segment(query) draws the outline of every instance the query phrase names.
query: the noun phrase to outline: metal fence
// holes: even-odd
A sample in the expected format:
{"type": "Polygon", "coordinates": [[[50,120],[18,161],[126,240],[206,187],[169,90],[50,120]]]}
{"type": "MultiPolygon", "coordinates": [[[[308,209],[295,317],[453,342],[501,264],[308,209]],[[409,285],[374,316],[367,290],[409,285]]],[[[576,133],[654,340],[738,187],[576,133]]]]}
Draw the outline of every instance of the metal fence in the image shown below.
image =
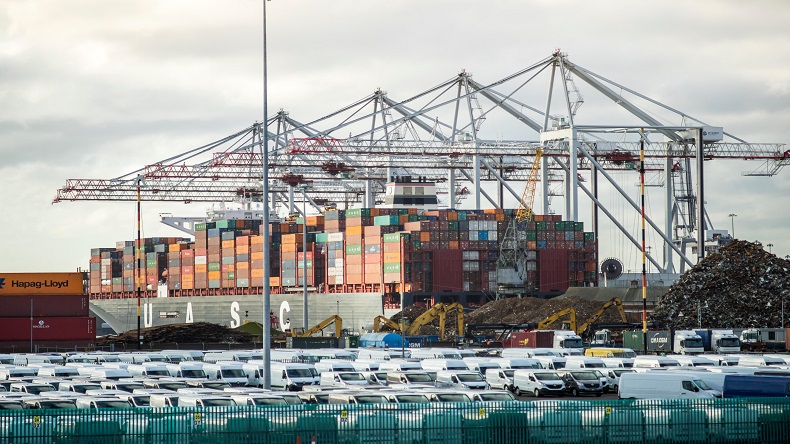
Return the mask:
{"type": "Polygon", "coordinates": [[[0,411],[0,443],[240,443],[292,444],[325,443],[427,444],[546,443],[783,443],[790,441],[790,399],[765,399],[598,401],[552,400],[531,402],[443,404],[305,405],[276,407],[168,408],[108,410],[40,410],[0,411]]]}

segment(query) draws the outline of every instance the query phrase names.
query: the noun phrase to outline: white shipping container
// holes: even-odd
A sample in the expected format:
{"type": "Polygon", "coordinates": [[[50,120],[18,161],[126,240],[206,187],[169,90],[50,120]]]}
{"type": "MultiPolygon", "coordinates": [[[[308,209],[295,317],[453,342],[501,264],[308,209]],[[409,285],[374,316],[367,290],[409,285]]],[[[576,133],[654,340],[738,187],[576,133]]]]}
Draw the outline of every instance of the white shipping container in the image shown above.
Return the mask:
{"type": "Polygon", "coordinates": [[[344,233],[340,232],[336,233],[328,233],[328,242],[334,242],[343,241],[344,233]]]}
{"type": "Polygon", "coordinates": [[[195,265],[206,265],[207,263],[207,256],[196,256],[195,255],[194,260],[195,265]]]}
{"type": "Polygon", "coordinates": [[[498,240],[498,232],[495,230],[491,230],[493,231],[488,231],[488,240],[490,241],[494,241],[498,240]]]}
{"type": "Polygon", "coordinates": [[[471,250],[473,251],[463,251],[463,259],[466,260],[479,260],[479,251],[475,250],[471,250]]]}
{"type": "Polygon", "coordinates": [[[479,231],[470,231],[469,234],[469,240],[472,241],[478,241],[479,239],[478,235],[479,231]]]}
{"type": "Polygon", "coordinates": [[[472,221],[469,221],[469,230],[472,231],[478,231],[479,229],[479,221],[474,220],[470,220],[472,221]]]}

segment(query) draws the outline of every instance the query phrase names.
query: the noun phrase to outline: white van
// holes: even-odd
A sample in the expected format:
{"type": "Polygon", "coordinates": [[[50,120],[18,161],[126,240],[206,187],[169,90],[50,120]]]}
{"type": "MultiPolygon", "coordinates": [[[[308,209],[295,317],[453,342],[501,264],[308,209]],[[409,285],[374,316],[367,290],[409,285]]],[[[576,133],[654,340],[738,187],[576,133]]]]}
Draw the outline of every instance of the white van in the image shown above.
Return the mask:
{"type": "Polygon", "coordinates": [[[316,385],[319,383],[319,375],[314,365],[310,364],[292,363],[281,363],[271,362],[271,387],[274,390],[299,391],[305,386],[316,385]]]}
{"type": "Polygon", "coordinates": [[[541,362],[534,358],[491,358],[491,362],[499,364],[501,368],[508,369],[542,369],[544,368],[541,362]]]}
{"type": "Polygon", "coordinates": [[[603,364],[608,368],[633,368],[634,364],[634,358],[622,358],[607,357],[603,358],[599,358],[605,363],[603,364]]]}
{"type": "Polygon", "coordinates": [[[74,368],[62,366],[53,366],[51,367],[42,367],[38,369],[37,376],[56,378],[64,378],[78,376],[79,374],[78,370],[74,368]]]}
{"type": "Polygon", "coordinates": [[[203,361],[207,363],[216,363],[220,361],[233,361],[243,363],[245,363],[254,358],[253,354],[252,352],[238,351],[222,351],[220,352],[213,352],[205,353],[203,357],[203,361]]]}
{"type": "Polygon", "coordinates": [[[607,367],[604,362],[601,358],[590,357],[584,356],[570,356],[566,358],[565,369],[576,369],[583,368],[587,369],[591,368],[600,369],[607,367]]]}
{"type": "Polygon", "coordinates": [[[784,359],[776,357],[765,355],[739,355],[738,366],[760,367],[771,366],[781,366],[786,365],[784,359]]]}
{"type": "Polygon", "coordinates": [[[652,371],[639,373],[623,373],[620,377],[618,395],[620,399],[652,399],[675,398],[720,398],[722,393],[714,390],[697,376],[683,372],[658,372],[652,371]]]}
{"type": "Polygon", "coordinates": [[[133,365],[129,365],[127,368],[128,373],[133,377],[140,376],[171,376],[166,366],[157,364],[149,365],[135,364],[133,365]]]}
{"type": "Polygon", "coordinates": [[[435,387],[435,382],[427,373],[416,371],[408,371],[404,372],[400,371],[387,372],[386,381],[388,386],[400,389],[407,388],[412,389],[420,387],[435,387]]]}
{"type": "Polygon", "coordinates": [[[633,369],[649,369],[671,367],[678,366],[680,365],[677,360],[665,357],[655,356],[639,356],[634,358],[634,362],[633,369]]]}
{"type": "Polygon", "coordinates": [[[484,375],[488,369],[498,369],[502,367],[499,364],[491,361],[491,358],[475,357],[468,357],[463,359],[468,366],[470,370],[479,372],[484,375]]]}
{"type": "Polygon", "coordinates": [[[203,370],[201,362],[189,361],[182,361],[177,364],[167,364],[166,367],[171,377],[191,379],[206,379],[206,374],[203,370]]]}
{"type": "Polygon", "coordinates": [[[382,362],[379,366],[379,371],[405,371],[414,370],[418,371],[422,370],[421,362],[417,361],[409,361],[398,359],[393,359],[388,361],[382,362]]]}
{"type": "Polygon", "coordinates": [[[335,359],[329,358],[331,359],[324,359],[314,364],[316,371],[320,374],[326,371],[345,372],[355,372],[356,370],[350,361],[335,359]]]}
{"type": "Polygon", "coordinates": [[[360,348],[358,352],[357,360],[366,359],[373,359],[382,361],[386,361],[395,358],[400,357],[401,353],[400,350],[394,351],[394,350],[375,348],[360,348]]]}
{"type": "Polygon", "coordinates": [[[431,371],[454,370],[469,370],[468,366],[463,360],[457,359],[428,358],[427,358],[422,360],[420,364],[423,370],[431,371]]]}
{"type": "Polygon", "coordinates": [[[486,371],[485,378],[491,388],[513,391],[514,389],[514,381],[513,381],[515,370],[513,369],[503,369],[489,369],[486,371]]]}
{"type": "Polygon", "coordinates": [[[537,355],[532,358],[540,362],[544,369],[560,370],[564,368],[566,364],[566,357],[550,356],[543,356],[537,355]]]}
{"type": "Polygon", "coordinates": [[[480,373],[475,371],[442,370],[437,372],[436,382],[435,383],[437,388],[471,389],[474,390],[485,390],[489,388],[488,384],[480,373]]]}
{"type": "Polygon", "coordinates": [[[429,359],[446,359],[461,360],[462,356],[457,349],[449,348],[436,348],[431,347],[427,348],[416,348],[412,349],[411,358],[420,360],[429,359]]]}
{"type": "Polygon", "coordinates": [[[320,374],[320,387],[353,387],[368,386],[368,381],[360,372],[350,371],[341,371],[337,372],[333,371],[325,371],[320,374]]]}
{"type": "Polygon", "coordinates": [[[263,372],[264,366],[263,364],[253,363],[247,363],[242,364],[242,369],[247,377],[247,385],[251,387],[258,387],[263,388],[264,384],[263,372]]]}
{"type": "Polygon", "coordinates": [[[608,384],[611,390],[617,392],[619,385],[620,378],[623,373],[631,373],[635,371],[633,369],[625,368],[607,368],[599,370],[606,375],[608,379],[608,384]]]}
{"type": "Polygon", "coordinates": [[[103,380],[118,380],[124,378],[130,378],[133,376],[128,371],[116,368],[93,368],[90,374],[90,379],[103,380]]]}
{"type": "Polygon", "coordinates": [[[714,361],[702,356],[698,355],[672,355],[671,358],[677,360],[680,366],[687,367],[705,367],[718,365],[714,361]]]}
{"type": "Polygon", "coordinates": [[[550,356],[563,357],[551,349],[543,348],[528,348],[514,347],[512,348],[506,348],[501,351],[500,356],[504,358],[532,358],[540,356],[550,356]]]}
{"type": "Polygon", "coordinates": [[[178,407],[180,395],[174,392],[166,394],[150,394],[149,403],[150,407],[178,407]]]}
{"type": "Polygon", "coordinates": [[[28,376],[37,376],[37,369],[13,365],[8,365],[0,368],[0,380],[6,380],[16,378],[20,378],[28,376]]]}
{"type": "Polygon", "coordinates": [[[380,362],[366,359],[356,360],[350,362],[356,371],[375,371],[379,370],[380,362]]]}
{"type": "Polygon", "coordinates": [[[236,405],[235,401],[230,397],[222,396],[211,396],[203,394],[201,395],[183,395],[179,396],[178,403],[178,407],[210,407],[221,406],[223,407],[236,405]]]}
{"type": "Polygon", "coordinates": [[[377,371],[361,371],[361,372],[371,386],[387,386],[387,372],[377,371]]]}
{"type": "Polygon", "coordinates": [[[248,380],[241,363],[217,363],[215,364],[204,364],[203,369],[208,380],[219,380],[227,382],[233,386],[247,386],[248,380]]]}
{"type": "Polygon", "coordinates": [[[536,397],[548,395],[553,396],[564,396],[565,386],[563,381],[556,371],[544,370],[535,370],[519,369],[514,371],[513,383],[514,391],[518,396],[528,393],[536,397]]]}

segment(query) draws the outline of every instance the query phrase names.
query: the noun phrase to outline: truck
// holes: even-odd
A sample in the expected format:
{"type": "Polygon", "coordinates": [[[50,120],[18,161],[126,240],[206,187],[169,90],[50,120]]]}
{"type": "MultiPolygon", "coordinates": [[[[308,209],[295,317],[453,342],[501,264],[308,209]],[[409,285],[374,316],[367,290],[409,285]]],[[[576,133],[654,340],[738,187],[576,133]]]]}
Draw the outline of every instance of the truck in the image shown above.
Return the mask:
{"type": "Polygon", "coordinates": [[[582,349],[583,349],[582,339],[575,331],[569,330],[555,330],[554,333],[553,348],[582,349]]]}
{"type": "Polygon", "coordinates": [[[673,353],[686,355],[701,354],[705,351],[703,343],[703,338],[693,330],[679,330],[674,332],[673,353]]]}
{"type": "Polygon", "coordinates": [[[740,337],[741,349],[744,351],[752,351],[783,350],[787,350],[786,339],[786,330],[782,328],[748,328],[741,332],[740,337]]]}
{"type": "Polygon", "coordinates": [[[790,377],[786,376],[761,376],[737,374],[727,374],[724,376],[723,391],[723,397],[727,398],[780,397],[786,397],[790,396],[790,377]]]}
{"type": "Polygon", "coordinates": [[[741,345],[740,340],[737,335],[734,334],[733,330],[713,329],[715,330],[710,330],[710,347],[709,351],[719,354],[734,353],[739,353],[741,350],[741,345]]]}

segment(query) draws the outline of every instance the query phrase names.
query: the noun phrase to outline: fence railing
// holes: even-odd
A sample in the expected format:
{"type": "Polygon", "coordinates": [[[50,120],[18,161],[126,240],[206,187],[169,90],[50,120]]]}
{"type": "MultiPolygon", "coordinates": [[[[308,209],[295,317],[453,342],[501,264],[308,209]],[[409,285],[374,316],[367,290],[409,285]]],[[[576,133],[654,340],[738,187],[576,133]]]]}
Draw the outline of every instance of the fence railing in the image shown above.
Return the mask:
{"type": "Polygon", "coordinates": [[[109,410],[0,410],[0,442],[7,443],[264,443],[268,444],[319,443],[424,444],[551,443],[786,443],[790,440],[790,399],[781,398],[773,399],[755,399],[602,401],[553,400],[530,402],[442,404],[309,405],[257,407],[253,406],[192,408],[187,407],[109,410]]]}

